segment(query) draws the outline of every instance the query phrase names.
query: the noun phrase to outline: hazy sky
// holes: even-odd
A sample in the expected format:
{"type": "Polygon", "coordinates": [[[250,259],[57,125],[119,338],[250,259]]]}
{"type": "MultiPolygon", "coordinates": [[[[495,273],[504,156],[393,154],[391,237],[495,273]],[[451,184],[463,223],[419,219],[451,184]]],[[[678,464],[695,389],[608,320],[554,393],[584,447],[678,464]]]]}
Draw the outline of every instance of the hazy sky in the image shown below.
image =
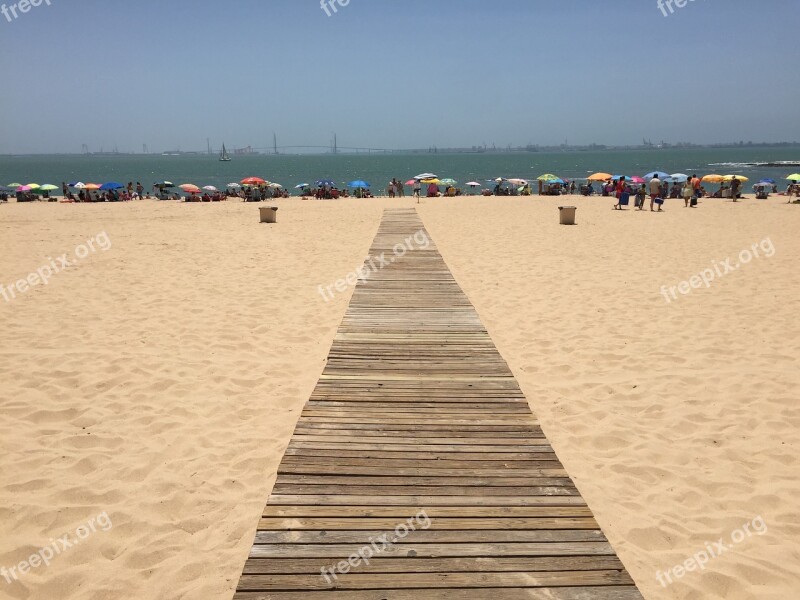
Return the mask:
{"type": "Polygon", "coordinates": [[[318,0],[39,0],[44,3],[10,21],[0,13],[0,76],[5,86],[1,98],[0,153],[79,152],[84,142],[93,151],[118,147],[120,151],[205,149],[208,137],[214,146],[270,146],[274,130],[281,145],[327,145],[336,131],[340,146],[395,148],[523,144],[592,143],[624,144],[652,140],[707,142],[800,140],[797,22],[800,10],[797,0],[691,0],[666,18],[654,0],[352,0],[327,17],[318,0]]]}

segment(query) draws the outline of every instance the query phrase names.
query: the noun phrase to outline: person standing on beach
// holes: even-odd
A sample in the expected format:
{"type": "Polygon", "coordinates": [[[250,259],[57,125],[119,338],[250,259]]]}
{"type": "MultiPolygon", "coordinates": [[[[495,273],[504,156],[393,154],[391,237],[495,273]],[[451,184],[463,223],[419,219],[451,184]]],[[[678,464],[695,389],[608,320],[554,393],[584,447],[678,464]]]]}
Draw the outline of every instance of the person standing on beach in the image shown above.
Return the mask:
{"type": "Polygon", "coordinates": [[[685,207],[689,207],[692,198],[694,194],[694,189],[692,184],[692,180],[690,177],[684,184],[682,191],[682,195],[685,201],[685,207]]]}
{"type": "Polygon", "coordinates": [[[651,212],[654,212],[654,203],[657,198],[661,198],[661,188],[662,182],[658,177],[654,177],[650,182],[650,206],[651,212]]]}
{"type": "Polygon", "coordinates": [[[67,198],[69,195],[69,190],[67,185],[66,182],[62,182],[62,193],[64,198],[67,198]]]}
{"type": "Polygon", "coordinates": [[[414,180],[413,189],[413,196],[417,198],[417,199],[419,203],[421,192],[421,184],[420,180],[416,179],[414,180]]]}
{"type": "Polygon", "coordinates": [[[144,194],[144,188],[140,182],[137,182],[136,187],[136,192],[138,195],[140,200],[144,198],[143,192],[144,194]]]}
{"type": "Polygon", "coordinates": [[[701,192],[702,182],[700,178],[694,173],[691,179],[693,190],[693,198],[695,201],[694,203],[696,206],[696,201],[700,199],[701,192]]]}
{"type": "Polygon", "coordinates": [[[625,178],[623,175],[617,182],[615,192],[617,203],[613,208],[617,210],[622,210],[621,205],[621,201],[622,197],[625,192],[625,178]]]}

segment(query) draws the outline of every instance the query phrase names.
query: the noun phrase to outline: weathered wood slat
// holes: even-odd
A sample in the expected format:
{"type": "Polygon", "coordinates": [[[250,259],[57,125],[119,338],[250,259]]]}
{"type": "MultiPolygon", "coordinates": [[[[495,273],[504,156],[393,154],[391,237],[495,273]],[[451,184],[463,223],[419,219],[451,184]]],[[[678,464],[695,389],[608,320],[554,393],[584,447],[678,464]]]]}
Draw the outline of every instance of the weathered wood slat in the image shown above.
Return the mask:
{"type": "Polygon", "coordinates": [[[325,368],[302,414],[278,470],[278,477],[261,520],[234,600],[642,600],[639,592],[551,447],[511,372],[413,210],[386,211],[369,255],[386,259],[386,267],[372,271],[369,257],[329,352],[325,368]],[[368,561],[357,560],[359,551],[370,554],[368,561]]]}
{"type": "Polygon", "coordinates": [[[235,595],[233,600],[507,600],[642,600],[642,596],[634,586],[612,586],[606,587],[582,586],[580,587],[544,587],[461,589],[452,588],[446,589],[399,589],[385,588],[361,591],[351,590],[310,592],[306,590],[298,592],[294,591],[262,592],[240,592],[235,595]]]}

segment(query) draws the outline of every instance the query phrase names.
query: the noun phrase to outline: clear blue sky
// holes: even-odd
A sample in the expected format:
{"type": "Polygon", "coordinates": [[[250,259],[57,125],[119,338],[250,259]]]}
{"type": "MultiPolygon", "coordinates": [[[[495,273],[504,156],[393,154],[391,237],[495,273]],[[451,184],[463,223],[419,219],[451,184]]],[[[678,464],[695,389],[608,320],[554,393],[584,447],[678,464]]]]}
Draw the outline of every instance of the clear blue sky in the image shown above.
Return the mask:
{"type": "Polygon", "coordinates": [[[0,14],[0,75],[5,85],[1,98],[0,152],[79,152],[81,144],[125,151],[180,149],[205,149],[207,136],[215,146],[271,145],[274,130],[281,145],[326,145],[337,131],[340,145],[384,148],[559,143],[638,143],[643,139],[699,142],[800,140],[798,0],[693,0],[666,18],[653,0],[353,0],[328,18],[317,0],[51,0],[9,21],[0,14]]]}

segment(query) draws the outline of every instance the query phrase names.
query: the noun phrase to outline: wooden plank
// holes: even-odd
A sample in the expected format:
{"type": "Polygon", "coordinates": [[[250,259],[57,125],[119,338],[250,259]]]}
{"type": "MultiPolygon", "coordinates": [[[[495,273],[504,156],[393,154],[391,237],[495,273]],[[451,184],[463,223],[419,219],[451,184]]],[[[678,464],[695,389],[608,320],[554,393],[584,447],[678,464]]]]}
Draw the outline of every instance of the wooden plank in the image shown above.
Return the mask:
{"type": "Polygon", "coordinates": [[[591,510],[585,506],[541,507],[536,506],[526,507],[515,507],[505,506],[497,507],[475,506],[406,506],[354,505],[348,506],[278,505],[268,504],[263,511],[263,517],[285,518],[314,517],[370,518],[377,517],[389,517],[398,519],[394,524],[398,524],[425,511],[430,519],[499,517],[510,518],[572,517],[593,517],[591,510]]]}
{"type": "MultiPolygon", "coordinates": [[[[531,518],[445,518],[437,517],[431,524],[430,530],[533,530],[549,529],[556,530],[583,529],[599,529],[598,523],[592,517],[576,518],[567,517],[531,518]]],[[[348,518],[336,515],[336,517],[263,518],[259,521],[258,531],[337,530],[390,530],[395,528],[400,521],[396,518],[387,517],[379,518],[362,517],[348,518]]]]}
{"type": "Polygon", "coordinates": [[[640,593],[634,586],[610,586],[606,587],[583,586],[579,587],[518,588],[452,589],[386,589],[358,591],[353,590],[312,592],[306,591],[240,592],[235,595],[233,600],[455,600],[497,600],[501,599],[516,600],[643,600],[640,593]]]}
{"type": "Polygon", "coordinates": [[[413,209],[386,210],[369,255],[389,257],[388,266],[361,276],[329,352],[325,368],[302,413],[278,470],[278,477],[265,508],[235,598],[239,600],[505,600],[533,598],[544,600],[642,600],[639,592],[553,450],[504,359],[500,356],[474,308],[458,285],[413,209]],[[396,252],[398,245],[424,234],[429,246],[396,252]],[[375,548],[369,562],[347,563],[363,547],[375,548]]]}
{"type": "MultiPolygon", "coordinates": [[[[414,543],[393,545],[382,550],[381,556],[386,558],[397,557],[413,557],[418,559],[436,557],[444,558],[451,557],[519,556],[576,556],[613,555],[614,551],[607,542],[554,542],[532,543],[454,543],[426,544],[414,543]]],[[[360,548],[351,544],[312,544],[306,545],[284,544],[255,544],[250,551],[250,558],[312,558],[340,560],[346,559],[360,548]]]]}
{"type": "MultiPolygon", "coordinates": [[[[383,559],[379,556],[372,559],[369,564],[361,563],[357,573],[408,573],[507,572],[571,571],[590,570],[624,570],[621,561],[615,556],[601,556],[535,557],[501,557],[429,558],[424,560],[404,558],[383,559]]],[[[294,573],[319,575],[322,567],[318,559],[248,559],[243,573],[249,575],[272,574],[290,574],[294,573]]]]}
{"type": "Polygon", "coordinates": [[[437,588],[494,588],[545,587],[566,585],[597,586],[610,586],[629,585],[633,583],[627,572],[614,570],[600,570],[596,571],[572,571],[520,573],[509,572],[499,573],[415,573],[413,577],[402,575],[372,574],[340,575],[332,584],[319,574],[313,575],[247,575],[242,577],[239,587],[240,591],[281,591],[287,589],[320,590],[358,590],[379,588],[388,586],[404,589],[437,588]]]}

